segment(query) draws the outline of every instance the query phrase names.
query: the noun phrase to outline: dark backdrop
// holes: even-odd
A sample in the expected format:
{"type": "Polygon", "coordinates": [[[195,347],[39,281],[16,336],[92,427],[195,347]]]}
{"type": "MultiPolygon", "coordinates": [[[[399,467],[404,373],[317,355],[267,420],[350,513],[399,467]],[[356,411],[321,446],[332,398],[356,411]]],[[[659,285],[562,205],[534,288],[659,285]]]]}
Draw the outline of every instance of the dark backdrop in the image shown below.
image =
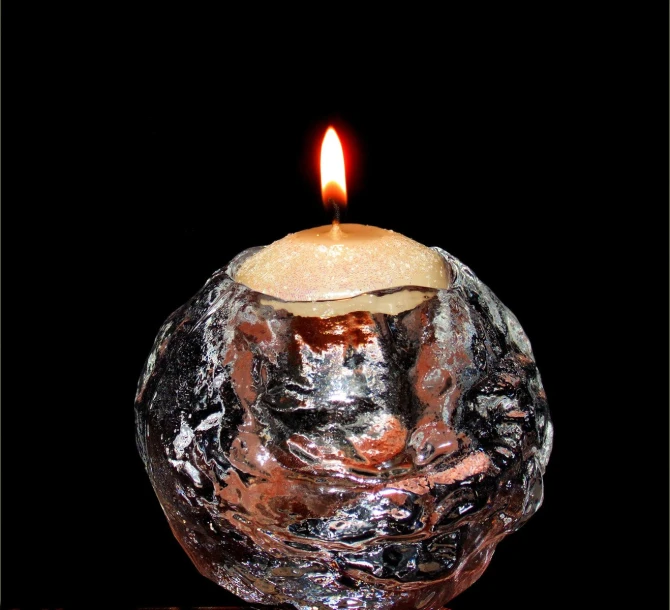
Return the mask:
{"type": "Polygon", "coordinates": [[[667,573],[667,461],[664,448],[667,425],[666,183],[651,184],[667,167],[667,118],[649,122],[646,102],[631,107],[621,97],[635,87],[644,99],[666,99],[666,86],[652,92],[633,68],[619,74],[628,47],[612,46],[605,60],[589,43],[590,30],[567,20],[570,44],[559,27],[535,31],[509,19],[495,38],[471,25],[469,43],[454,44],[446,31],[424,50],[403,37],[338,57],[342,44],[321,59],[318,37],[284,57],[273,43],[236,44],[180,26],[177,15],[168,30],[150,20],[119,24],[122,36],[94,28],[35,51],[18,35],[16,42],[28,66],[13,73],[17,85],[3,113],[9,144],[5,146],[3,451],[2,455],[3,601],[6,607],[226,605],[236,599],[198,574],[170,532],[135,448],[133,402],[137,379],[161,322],[239,251],[327,221],[321,205],[317,153],[327,125],[338,128],[346,149],[349,203],[347,220],[392,229],[428,245],[439,245],[468,264],[517,316],[532,342],[557,432],[547,473],[545,504],[521,531],[502,542],[482,580],[450,604],[452,609],[571,607],[640,605],[667,573]]]}

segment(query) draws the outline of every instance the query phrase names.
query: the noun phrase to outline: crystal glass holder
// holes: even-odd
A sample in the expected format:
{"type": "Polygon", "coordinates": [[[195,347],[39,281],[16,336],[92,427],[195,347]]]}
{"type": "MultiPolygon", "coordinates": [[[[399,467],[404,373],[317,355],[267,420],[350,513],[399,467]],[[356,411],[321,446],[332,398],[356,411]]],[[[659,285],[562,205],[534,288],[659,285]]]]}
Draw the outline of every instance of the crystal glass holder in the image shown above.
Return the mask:
{"type": "Polygon", "coordinates": [[[208,280],[203,288],[164,322],[142,373],[136,399],[137,446],[172,531],[201,573],[247,601],[264,604],[291,604],[300,610],[363,609],[437,609],[481,577],[500,539],[519,528],[542,503],[542,477],[552,445],[552,428],[542,385],[529,342],[516,318],[465,265],[438,247],[450,271],[450,287],[441,291],[406,286],[334,302],[288,303],[251,290],[233,279],[240,263],[259,249],[246,250],[208,280]]]}

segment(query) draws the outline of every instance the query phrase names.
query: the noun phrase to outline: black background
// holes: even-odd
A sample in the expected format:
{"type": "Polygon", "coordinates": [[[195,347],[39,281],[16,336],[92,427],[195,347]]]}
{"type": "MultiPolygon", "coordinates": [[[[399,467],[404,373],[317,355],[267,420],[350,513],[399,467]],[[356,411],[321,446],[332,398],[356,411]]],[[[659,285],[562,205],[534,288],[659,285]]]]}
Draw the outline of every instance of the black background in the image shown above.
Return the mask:
{"type": "Polygon", "coordinates": [[[533,345],[556,428],[555,448],[545,478],[545,505],[521,531],[502,542],[482,579],[450,604],[451,609],[560,607],[644,607],[667,574],[667,222],[667,66],[652,77],[643,68],[655,53],[647,19],[609,21],[599,14],[475,14],[435,24],[437,15],[417,14],[418,22],[353,27],[354,14],[339,29],[318,24],[289,31],[277,24],[266,37],[252,20],[160,11],[122,16],[59,10],[6,25],[14,53],[3,57],[13,88],[4,87],[3,333],[2,486],[2,599],[4,607],[118,607],[232,604],[235,598],[197,573],[169,530],[135,448],[133,402],[137,379],[161,322],[239,251],[327,221],[320,203],[318,152],[323,133],[330,123],[338,129],[346,150],[350,221],[393,229],[427,245],[439,245],[465,262],[518,317],[533,345]]]}

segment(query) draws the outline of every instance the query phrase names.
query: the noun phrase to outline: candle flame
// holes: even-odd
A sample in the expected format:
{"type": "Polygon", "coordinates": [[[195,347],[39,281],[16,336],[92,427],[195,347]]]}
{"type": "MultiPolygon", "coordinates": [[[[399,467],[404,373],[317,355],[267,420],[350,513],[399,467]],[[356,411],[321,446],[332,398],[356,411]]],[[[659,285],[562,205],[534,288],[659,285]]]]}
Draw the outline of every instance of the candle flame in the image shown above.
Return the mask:
{"type": "Polygon", "coordinates": [[[321,181],[323,202],[327,209],[333,208],[335,217],[338,221],[340,209],[346,207],[347,200],[343,149],[338,136],[333,128],[329,126],[323,141],[321,151],[321,181]]]}

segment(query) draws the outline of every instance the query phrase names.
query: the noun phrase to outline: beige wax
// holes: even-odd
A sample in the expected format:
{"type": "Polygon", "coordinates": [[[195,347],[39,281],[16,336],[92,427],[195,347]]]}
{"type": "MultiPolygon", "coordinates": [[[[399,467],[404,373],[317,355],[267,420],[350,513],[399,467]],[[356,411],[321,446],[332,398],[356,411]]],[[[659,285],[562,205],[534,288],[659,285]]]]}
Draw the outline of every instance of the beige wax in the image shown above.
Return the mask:
{"type": "Polygon", "coordinates": [[[316,301],[342,299],[373,291],[403,286],[416,286],[437,289],[448,288],[447,269],[444,260],[437,252],[399,233],[367,225],[335,223],[290,234],[266,247],[245,261],[238,270],[235,280],[259,292],[287,301],[316,301]]]}

